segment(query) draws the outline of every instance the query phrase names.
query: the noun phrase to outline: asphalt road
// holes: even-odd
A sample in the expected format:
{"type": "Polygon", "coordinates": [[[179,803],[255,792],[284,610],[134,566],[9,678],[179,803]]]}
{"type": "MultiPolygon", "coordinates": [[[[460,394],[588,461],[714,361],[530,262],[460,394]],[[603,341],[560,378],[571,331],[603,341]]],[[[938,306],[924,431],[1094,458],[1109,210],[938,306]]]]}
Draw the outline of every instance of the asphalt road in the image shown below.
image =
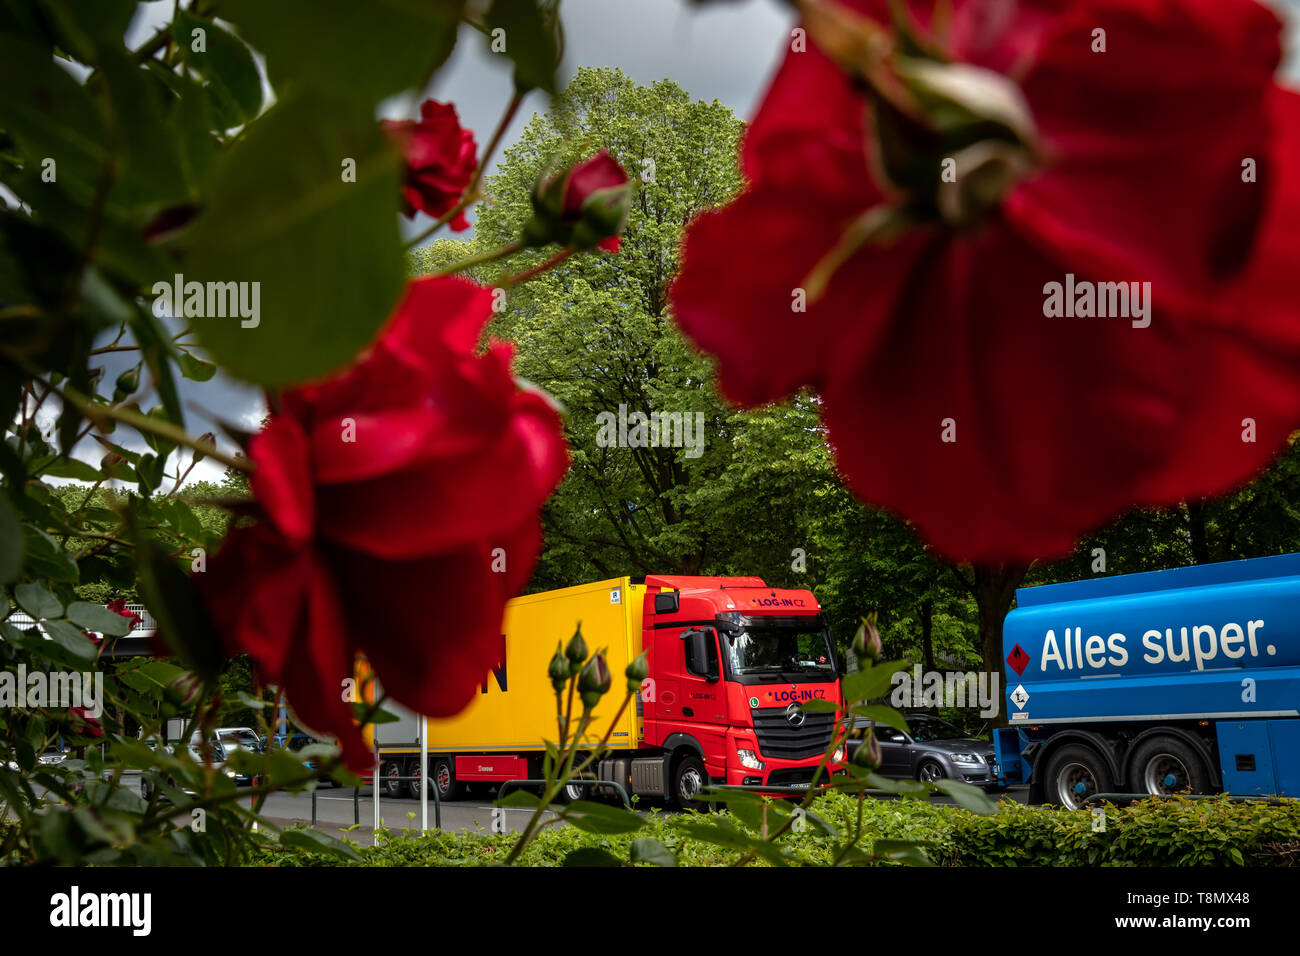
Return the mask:
{"type": "MultiPolygon", "coordinates": [[[[315,819],[317,828],[338,835],[345,835],[363,845],[371,844],[374,814],[370,786],[361,787],[355,803],[353,789],[332,787],[326,784],[315,791],[315,819]]],[[[441,805],[441,824],[444,831],[492,832],[495,791],[481,787],[476,793],[441,805]]],[[[313,817],[311,792],[270,794],[263,809],[263,815],[281,825],[298,822],[311,824],[313,817]]],[[[408,797],[392,798],[380,797],[380,824],[392,830],[420,829],[420,800],[408,797]]],[[[520,832],[532,811],[525,808],[502,808],[504,831],[520,832]]],[[[1014,787],[992,797],[1026,803],[1028,793],[1026,787],[1014,787]]],[[[660,808],[670,813],[677,812],[659,800],[642,798],[637,805],[638,809],[660,808]]],[[[139,789],[139,774],[129,770],[123,777],[124,786],[139,789]]],[[[429,827],[434,828],[436,820],[435,803],[431,795],[428,803],[429,827]]],[[[952,799],[936,794],[929,799],[936,805],[951,805],[952,799]]],[[[244,790],[240,800],[252,801],[252,790],[244,790]]],[[[882,795],[878,799],[897,799],[882,795]]]]}
{"type": "MultiPolygon", "coordinates": [[[[367,844],[373,821],[373,808],[369,786],[362,788],[354,809],[353,790],[326,786],[316,791],[316,818],[318,827],[333,832],[354,826],[355,813],[359,812],[360,827],[349,836],[367,844]]],[[[495,792],[485,792],[441,804],[441,827],[447,831],[472,831],[491,832],[495,792]]],[[[310,822],[312,818],[310,793],[295,794],[277,793],[268,798],[263,814],[281,823],[292,821],[310,822]]],[[[419,799],[380,797],[381,824],[393,830],[420,828],[420,803],[419,799]]],[[[532,811],[527,809],[504,809],[504,828],[514,833],[521,830],[532,811]]],[[[1022,804],[1027,800],[1027,787],[1014,787],[1002,794],[994,794],[994,799],[1009,799],[1022,804]]],[[[670,812],[661,801],[641,799],[637,809],[663,808],[670,812]]],[[[940,795],[931,795],[931,802],[937,805],[952,805],[951,799],[940,795]]],[[[428,812],[430,829],[435,824],[435,804],[430,796],[428,812]]],[[[896,799],[881,795],[880,799],[896,799]]]]}

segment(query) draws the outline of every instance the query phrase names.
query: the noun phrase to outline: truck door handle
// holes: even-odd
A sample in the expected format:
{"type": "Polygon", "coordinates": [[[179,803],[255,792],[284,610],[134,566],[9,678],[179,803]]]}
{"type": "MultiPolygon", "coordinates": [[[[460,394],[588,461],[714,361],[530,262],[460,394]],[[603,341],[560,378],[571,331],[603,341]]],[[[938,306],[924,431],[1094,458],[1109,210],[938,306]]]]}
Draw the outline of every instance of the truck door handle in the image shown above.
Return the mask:
{"type": "Polygon", "coordinates": [[[688,707],[683,707],[682,710],[683,715],[689,717],[693,717],[694,715],[692,708],[688,707]]]}

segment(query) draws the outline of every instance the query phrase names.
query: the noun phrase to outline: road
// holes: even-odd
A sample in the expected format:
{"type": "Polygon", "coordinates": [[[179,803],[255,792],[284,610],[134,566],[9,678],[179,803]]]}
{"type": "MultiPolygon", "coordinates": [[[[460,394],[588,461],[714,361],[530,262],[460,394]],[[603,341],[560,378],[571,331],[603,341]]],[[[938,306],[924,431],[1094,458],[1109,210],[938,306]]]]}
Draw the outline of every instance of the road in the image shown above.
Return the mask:
{"type": "MultiPolygon", "coordinates": [[[[361,787],[354,802],[354,790],[326,785],[317,790],[315,796],[315,818],[317,828],[336,835],[345,834],[363,846],[372,843],[373,809],[370,786],[361,787]]],[[[481,791],[458,800],[444,803],[441,808],[441,829],[452,832],[491,832],[496,791],[481,791]]],[[[312,793],[277,793],[268,796],[262,815],[281,825],[313,822],[312,793]]],[[[381,824],[391,830],[420,829],[420,800],[407,797],[392,798],[380,797],[381,824]]],[[[520,832],[532,811],[525,808],[503,809],[505,831],[520,832]]],[[[1026,803],[1027,787],[1014,787],[994,798],[1026,803]]],[[[638,809],[661,808],[673,813],[662,801],[643,798],[638,803],[638,809]]],[[[139,774],[129,770],[123,777],[123,785],[138,790],[139,774]]],[[[435,804],[431,795],[428,809],[430,829],[434,827],[436,818],[435,804]]],[[[930,798],[935,805],[952,805],[952,799],[936,794],[930,798]]],[[[252,790],[244,790],[240,801],[252,801],[252,790]]],[[[882,795],[877,799],[897,799],[882,795]]]]}
{"type": "MultiPolygon", "coordinates": [[[[373,820],[373,808],[369,786],[362,788],[354,810],[353,790],[326,787],[316,792],[316,819],[318,828],[334,832],[354,825],[354,812],[359,812],[360,826],[349,835],[360,842],[368,844],[373,820]]],[[[484,793],[444,803],[441,808],[442,828],[448,831],[470,831],[491,832],[494,793],[484,793]]],[[[263,814],[277,822],[311,822],[311,794],[276,793],[268,798],[263,814]]],[[[389,829],[420,828],[420,801],[416,799],[382,797],[380,803],[381,820],[389,829]]],[[[517,832],[522,829],[532,811],[527,809],[504,809],[506,830],[517,832]]],[[[994,799],[1006,798],[1024,804],[1028,795],[1027,787],[1014,787],[994,799]]],[[[664,807],[663,802],[643,799],[638,804],[639,808],[664,807]]],[[[950,798],[934,794],[930,801],[937,805],[952,805],[950,798]]],[[[435,817],[434,800],[429,798],[429,826],[433,828],[435,817]]],[[[880,799],[895,799],[881,795],[880,799]]]]}

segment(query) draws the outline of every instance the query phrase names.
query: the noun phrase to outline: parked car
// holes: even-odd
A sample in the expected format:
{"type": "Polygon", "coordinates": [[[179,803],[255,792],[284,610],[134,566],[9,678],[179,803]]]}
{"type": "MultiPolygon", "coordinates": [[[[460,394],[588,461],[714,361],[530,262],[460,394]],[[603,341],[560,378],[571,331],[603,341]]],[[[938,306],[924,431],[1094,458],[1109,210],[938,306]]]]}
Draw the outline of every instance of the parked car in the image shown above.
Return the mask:
{"type": "MultiPolygon", "coordinates": [[[[908,727],[907,734],[882,724],[875,725],[875,734],[881,750],[882,762],[878,772],[881,776],[929,781],[947,778],[987,788],[995,788],[998,774],[992,742],[973,737],[946,721],[926,713],[906,713],[904,717],[908,727]]],[[[847,746],[850,759],[861,742],[861,738],[850,736],[847,746]]],[[[850,718],[859,728],[867,722],[861,718],[850,718]]]]}
{"type": "MultiPolygon", "coordinates": [[[[224,767],[224,753],[218,744],[212,746],[214,766],[219,770],[223,772],[237,783],[248,778],[241,778],[236,775],[235,771],[224,767]]],[[[152,795],[155,785],[156,773],[145,772],[141,774],[140,791],[142,798],[148,800],[152,795]]],[[[205,763],[205,756],[197,741],[191,741],[188,747],[188,753],[193,762],[200,764],[205,763]]],[[[178,787],[187,794],[192,796],[195,792],[188,788],[180,786],[174,777],[169,775],[165,778],[170,786],[178,787]]],[[[171,753],[175,753],[179,744],[165,748],[171,753]]]]}
{"type": "MultiPolygon", "coordinates": [[[[319,744],[328,744],[328,741],[321,741],[304,733],[296,732],[289,734],[277,734],[266,737],[262,740],[263,751],[273,748],[287,749],[295,754],[310,745],[319,744]]],[[[334,788],[341,785],[333,779],[329,771],[322,768],[316,778],[321,782],[329,782],[334,788]]],[[[309,769],[321,768],[323,762],[320,758],[312,758],[304,760],[305,766],[309,769]]]]}

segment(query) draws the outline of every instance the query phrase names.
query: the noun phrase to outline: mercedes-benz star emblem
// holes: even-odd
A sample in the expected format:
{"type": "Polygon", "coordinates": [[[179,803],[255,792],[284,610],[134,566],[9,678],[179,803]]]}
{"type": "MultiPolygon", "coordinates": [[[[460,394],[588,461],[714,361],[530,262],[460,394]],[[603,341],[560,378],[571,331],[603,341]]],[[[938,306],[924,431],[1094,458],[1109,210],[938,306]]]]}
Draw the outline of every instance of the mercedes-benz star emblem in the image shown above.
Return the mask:
{"type": "Polygon", "coordinates": [[[786,710],[786,719],[792,726],[797,727],[801,726],[806,720],[806,714],[797,703],[791,703],[786,710]]]}

